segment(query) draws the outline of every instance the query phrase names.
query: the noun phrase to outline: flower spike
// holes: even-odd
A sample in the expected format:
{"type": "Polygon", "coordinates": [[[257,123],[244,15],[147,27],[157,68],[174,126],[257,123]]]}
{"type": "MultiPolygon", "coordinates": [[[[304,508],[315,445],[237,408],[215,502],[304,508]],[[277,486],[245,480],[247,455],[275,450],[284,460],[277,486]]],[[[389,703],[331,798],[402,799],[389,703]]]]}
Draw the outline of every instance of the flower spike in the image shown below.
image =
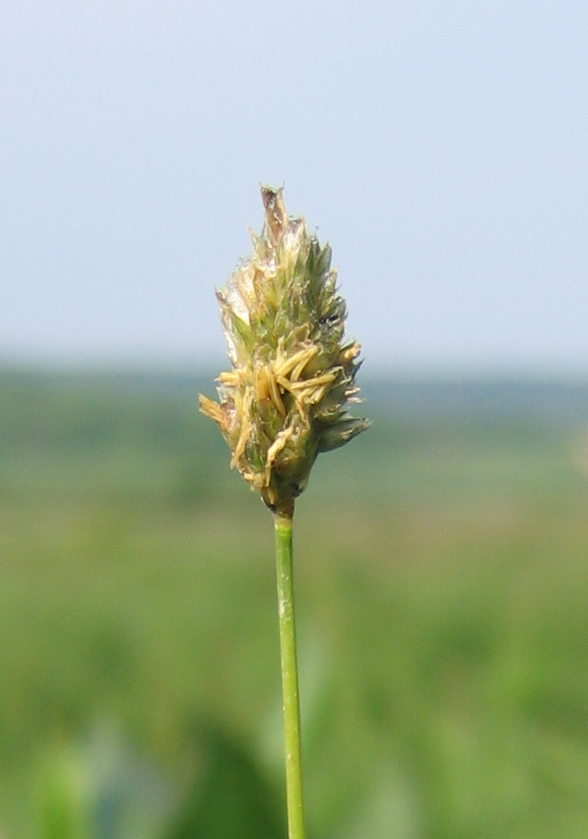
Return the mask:
{"type": "Polygon", "coordinates": [[[200,394],[200,410],[218,424],[232,452],[231,467],[236,467],[272,510],[292,514],[294,499],[306,488],[311,468],[318,454],[342,446],[369,426],[369,420],[350,417],[347,411],[349,401],[358,401],[355,379],[359,366],[360,345],[355,341],[344,341],[346,306],[336,287],[336,270],[331,268],[331,246],[321,247],[316,236],[309,234],[303,219],[289,218],[286,212],[281,188],[261,187],[265,221],[261,236],[252,235],[253,255],[242,263],[217,294],[232,370],[220,374],[217,380],[218,403],[200,394]]]}

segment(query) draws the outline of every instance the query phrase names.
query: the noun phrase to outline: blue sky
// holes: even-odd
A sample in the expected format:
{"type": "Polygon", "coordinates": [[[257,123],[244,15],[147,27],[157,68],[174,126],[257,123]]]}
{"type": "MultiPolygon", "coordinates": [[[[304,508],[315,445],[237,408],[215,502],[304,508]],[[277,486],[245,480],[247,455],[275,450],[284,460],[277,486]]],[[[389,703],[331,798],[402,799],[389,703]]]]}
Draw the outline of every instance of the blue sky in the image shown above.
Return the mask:
{"type": "Polygon", "coordinates": [[[374,2],[196,2],[34,2],[0,3],[0,361],[183,364],[221,361],[224,348],[213,292],[249,250],[247,227],[260,228],[262,217],[258,183],[284,184],[287,207],[331,242],[343,293],[349,303],[349,331],[363,343],[367,369],[588,372],[588,5],[576,2],[374,2]]]}

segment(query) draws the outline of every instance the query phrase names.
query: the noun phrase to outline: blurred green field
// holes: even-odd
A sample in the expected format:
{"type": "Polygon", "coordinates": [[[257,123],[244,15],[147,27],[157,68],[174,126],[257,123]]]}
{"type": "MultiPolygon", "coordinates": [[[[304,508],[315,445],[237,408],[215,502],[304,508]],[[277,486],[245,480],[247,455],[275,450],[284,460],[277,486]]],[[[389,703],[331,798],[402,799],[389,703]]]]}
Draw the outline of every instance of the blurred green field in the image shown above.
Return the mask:
{"type": "MultiPolygon", "coordinates": [[[[375,421],[372,429],[343,450],[320,458],[295,514],[295,543],[308,839],[585,839],[588,827],[588,388],[494,383],[400,385],[368,383],[363,411],[375,421]]],[[[228,450],[214,426],[197,413],[197,387],[213,392],[212,382],[193,377],[31,374],[5,371],[0,377],[0,830],[1,839],[36,837],[222,839],[285,835],[278,646],[271,516],[228,465],[228,450]],[[92,811],[93,831],[42,823],[63,785],[92,811]]]]}

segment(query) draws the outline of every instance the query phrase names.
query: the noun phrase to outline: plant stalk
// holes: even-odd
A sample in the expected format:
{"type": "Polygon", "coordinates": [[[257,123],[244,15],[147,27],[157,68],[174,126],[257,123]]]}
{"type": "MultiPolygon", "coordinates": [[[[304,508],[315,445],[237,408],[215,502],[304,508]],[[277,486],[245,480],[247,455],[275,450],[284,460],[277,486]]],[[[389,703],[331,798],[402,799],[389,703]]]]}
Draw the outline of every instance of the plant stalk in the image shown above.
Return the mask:
{"type": "Polygon", "coordinates": [[[286,757],[286,784],[289,839],[304,839],[304,829],[301,760],[300,714],[295,626],[292,551],[292,514],[276,513],[275,518],[277,577],[283,709],[286,757]]]}

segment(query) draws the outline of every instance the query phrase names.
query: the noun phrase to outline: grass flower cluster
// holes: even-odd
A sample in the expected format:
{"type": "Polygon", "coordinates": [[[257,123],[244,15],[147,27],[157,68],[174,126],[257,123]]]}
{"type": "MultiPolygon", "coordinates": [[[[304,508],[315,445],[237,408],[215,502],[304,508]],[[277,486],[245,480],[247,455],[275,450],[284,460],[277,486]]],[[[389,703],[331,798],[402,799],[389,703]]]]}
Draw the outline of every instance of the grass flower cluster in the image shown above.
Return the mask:
{"type": "Polygon", "coordinates": [[[263,188],[262,193],[266,219],[261,236],[253,235],[253,255],[238,267],[224,290],[216,292],[233,369],[218,376],[219,403],[200,395],[201,410],[218,424],[232,452],[232,463],[272,510],[292,512],[294,499],[306,487],[312,466],[318,454],[341,446],[366,428],[369,421],[348,416],[348,403],[357,400],[356,377],[360,347],[356,340],[344,341],[346,306],[336,287],[337,272],[331,268],[331,248],[321,247],[315,235],[310,235],[303,220],[288,218],[281,189],[263,188]]]}

